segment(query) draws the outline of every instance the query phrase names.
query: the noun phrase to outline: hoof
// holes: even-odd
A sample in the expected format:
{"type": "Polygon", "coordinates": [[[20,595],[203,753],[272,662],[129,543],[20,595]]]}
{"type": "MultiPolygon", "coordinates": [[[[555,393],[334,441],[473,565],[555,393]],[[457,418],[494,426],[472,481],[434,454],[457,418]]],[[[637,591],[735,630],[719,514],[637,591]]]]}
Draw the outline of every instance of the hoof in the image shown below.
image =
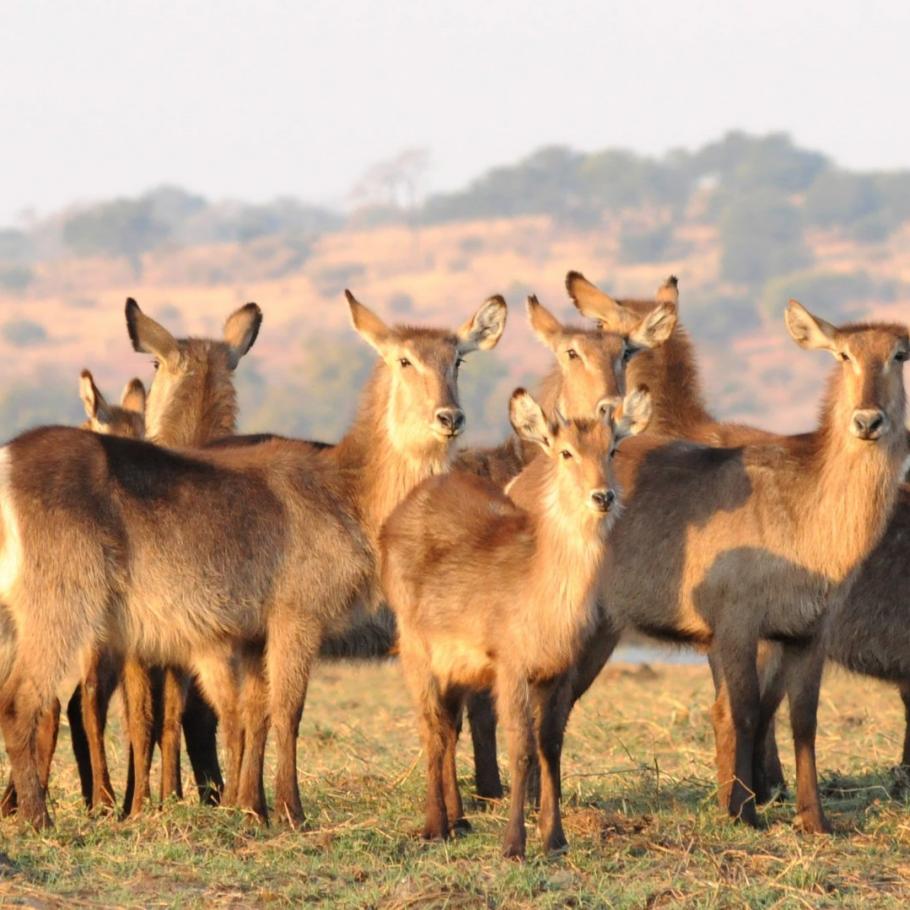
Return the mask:
{"type": "Polygon", "coordinates": [[[445,826],[435,825],[425,825],[421,833],[421,839],[428,841],[444,840],[448,839],[449,833],[445,826]]]}
{"type": "Polygon", "coordinates": [[[452,827],[452,834],[455,836],[463,836],[472,832],[472,827],[469,821],[464,818],[460,818],[455,821],[452,827]]]}
{"type": "Polygon", "coordinates": [[[800,833],[815,835],[829,835],[833,833],[833,829],[826,817],[822,814],[817,812],[809,812],[799,813],[794,820],[794,826],[800,833]]]}
{"type": "Polygon", "coordinates": [[[520,861],[524,861],[525,857],[525,846],[524,842],[512,840],[507,840],[504,844],[502,854],[504,858],[513,859],[520,861]]]}
{"type": "Polygon", "coordinates": [[[567,853],[568,849],[568,842],[563,831],[558,831],[544,838],[543,843],[543,848],[546,853],[551,855],[567,853]]]}

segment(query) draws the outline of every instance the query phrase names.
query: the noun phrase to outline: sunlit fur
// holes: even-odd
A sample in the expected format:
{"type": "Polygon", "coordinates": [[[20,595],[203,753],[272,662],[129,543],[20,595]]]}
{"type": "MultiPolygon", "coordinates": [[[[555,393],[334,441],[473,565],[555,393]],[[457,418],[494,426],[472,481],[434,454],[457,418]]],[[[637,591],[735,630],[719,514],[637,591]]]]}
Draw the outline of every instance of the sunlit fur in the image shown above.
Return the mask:
{"type": "Polygon", "coordinates": [[[80,394],[88,417],[81,427],[100,433],[128,438],[142,439],[145,434],[145,412],[146,394],[142,382],[138,379],[134,379],[129,382],[122,393],[120,405],[110,405],[95,384],[90,372],[84,369],[80,378],[80,394]]]}
{"type": "MultiPolygon", "coordinates": [[[[754,655],[760,638],[811,639],[826,608],[847,593],[854,573],[884,531],[895,497],[908,444],[902,422],[905,400],[900,366],[887,364],[906,347],[906,330],[901,326],[876,325],[836,329],[831,353],[850,353],[831,379],[818,430],[798,437],[780,437],[734,449],[710,449],[646,438],[630,443],[617,459],[617,471],[627,490],[628,509],[612,540],[617,565],[613,583],[604,591],[613,628],[630,624],[652,634],[714,644],[728,683],[748,671],[742,655],[754,655]],[[878,407],[889,416],[889,429],[876,441],[856,439],[850,427],[856,408],[878,407]]],[[[816,797],[809,795],[804,804],[810,826],[823,825],[816,797]]],[[[748,813],[743,792],[734,788],[730,811],[748,813]]],[[[738,751],[736,775],[748,788],[751,775],[738,751]]]]}
{"type": "MultiPolygon", "coordinates": [[[[546,454],[531,461],[510,485],[508,497],[487,480],[460,472],[422,483],[392,514],[382,532],[382,586],[399,621],[401,660],[420,713],[428,755],[430,779],[425,836],[447,836],[450,827],[463,822],[454,769],[454,724],[462,692],[492,687],[509,737],[513,771],[512,812],[504,849],[509,856],[524,854],[523,789],[532,735],[531,709],[571,665],[595,620],[595,599],[604,562],[609,513],[596,509],[592,495],[614,490],[610,456],[616,441],[612,427],[600,421],[557,421],[528,429],[514,417],[521,392],[513,396],[513,425],[526,441],[541,446],[546,454]]],[[[544,838],[547,849],[563,845],[556,790],[547,793],[544,838]]]]}

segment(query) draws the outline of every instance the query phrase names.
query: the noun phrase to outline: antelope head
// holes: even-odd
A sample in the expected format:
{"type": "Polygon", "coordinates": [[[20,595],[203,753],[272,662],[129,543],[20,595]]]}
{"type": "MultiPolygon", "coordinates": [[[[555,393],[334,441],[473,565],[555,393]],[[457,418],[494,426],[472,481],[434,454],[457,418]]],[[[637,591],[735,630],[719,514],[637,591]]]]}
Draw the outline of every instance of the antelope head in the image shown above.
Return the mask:
{"type": "Polygon", "coordinates": [[[651,397],[646,387],[627,394],[618,408],[610,407],[601,418],[567,420],[557,410],[552,420],[547,419],[540,406],[526,390],[520,388],[513,393],[510,403],[510,419],[517,436],[540,446],[550,462],[545,507],[563,514],[572,523],[584,517],[599,521],[615,510],[617,495],[612,462],[618,445],[626,436],[636,435],[646,429],[651,417],[651,397]]]}
{"type": "Polygon", "coordinates": [[[119,406],[109,404],[95,384],[91,372],[83,369],[80,378],[80,394],[85,410],[87,419],[82,428],[103,434],[140,439],[145,436],[145,415],[146,393],[142,383],[137,377],[130,381],[124,389],[119,406]]]}
{"type": "Polygon", "coordinates": [[[262,312],[256,303],[249,303],[235,311],[225,322],[222,339],[176,339],[168,330],[142,311],[136,301],[129,297],[126,303],[127,330],[135,351],[152,354],[155,374],[149,390],[146,419],[148,437],[171,446],[194,446],[203,444],[216,436],[233,432],[236,406],[233,383],[233,371],[255,342],[262,320],[262,312]]]}
{"type": "Polygon", "coordinates": [[[903,381],[903,364],[910,354],[910,343],[906,327],[895,324],[854,324],[838,327],[812,314],[797,301],[790,299],[785,315],[787,327],[794,340],[805,349],[828,351],[841,363],[840,393],[834,403],[836,412],[831,416],[843,430],[860,443],[873,443],[896,435],[905,439],[904,424],[906,399],[903,381]]]}
{"type": "Polygon", "coordinates": [[[379,354],[387,383],[384,420],[389,440],[398,451],[418,457],[447,453],[453,441],[464,430],[465,418],[458,399],[458,371],[464,357],[473,350],[489,350],[496,346],[504,330],[507,311],[505,302],[501,296],[490,297],[456,332],[405,326],[390,326],[346,291],[353,327],[379,354]]]}

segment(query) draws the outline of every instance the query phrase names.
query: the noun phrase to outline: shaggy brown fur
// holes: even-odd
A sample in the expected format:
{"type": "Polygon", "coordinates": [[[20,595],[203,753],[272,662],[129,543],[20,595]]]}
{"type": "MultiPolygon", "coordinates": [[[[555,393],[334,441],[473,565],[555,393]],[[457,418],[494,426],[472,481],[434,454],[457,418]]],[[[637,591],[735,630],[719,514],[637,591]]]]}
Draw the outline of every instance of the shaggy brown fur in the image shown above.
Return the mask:
{"type": "Polygon", "coordinates": [[[539,753],[544,783],[540,823],[545,850],[561,849],[566,845],[559,814],[559,749],[551,734],[551,703],[565,688],[564,677],[595,622],[597,592],[605,555],[605,538],[615,505],[611,465],[613,451],[622,436],[644,429],[651,410],[646,392],[627,397],[622,421],[614,427],[611,406],[604,420],[547,423],[537,403],[522,389],[513,394],[510,411],[513,426],[524,441],[540,446],[547,456],[534,459],[509,485],[507,496],[488,481],[460,472],[423,482],[392,514],[382,532],[382,582],[398,621],[402,665],[420,715],[428,762],[428,788],[425,838],[447,837],[451,829],[466,829],[455,769],[456,724],[465,691],[494,688],[499,714],[508,735],[512,774],[511,812],[504,843],[505,856],[522,857],[525,851],[524,803],[528,768],[533,750],[539,753]]]}
{"type": "MultiPolygon", "coordinates": [[[[389,327],[349,295],[355,327],[382,357],[362,396],[358,416],[342,441],[335,447],[320,447],[315,457],[338,479],[340,493],[367,541],[370,554],[377,553],[379,533],[383,521],[413,487],[428,476],[449,470],[452,444],[464,427],[464,416],[458,404],[457,385],[458,366],[463,355],[475,349],[489,350],[497,344],[507,319],[505,303],[500,296],[489,299],[457,332],[408,327],[389,327]]],[[[241,739],[230,751],[238,763],[228,773],[229,780],[235,776],[239,780],[237,802],[263,815],[262,776],[268,710],[262,676],[258,671],[258,654],[247,653],[244,689],[238,696],[242,714],[241,739]]],[[[370,574],[370,589],[352,607],[345,625],[378,602],[378,579],[370,574]]],[[[290,807],[293,821],[299,819],[299,807],[290,807]]]]}
{"type": "Polygon", "coordinates": [[[616,468],[631,492],[626,516],[614,535],[616,574],[608,591],[610,624],[603,634],[612,641],[618,628],[631,624],[650,634],[714,645],[733,719],[730,813],[755,823],[753,776],[754,745],[760,717],[756,649],[760,639],[785,640],[803,666],[791,676],[797,702],[793,719],[798,769],[798,811],[804,827],[818,831],[827,827],[818,798],[814,767],[815,673],[820,664],[814,643],[825,609],[847,593],[855,570],[883,533],[895,498],[908,443],[903,429],[904,393],[900,360],[907,354],[906,328],[892,325],[848,326],[837,329],[791,303],[787,319],[792,336],[803,346],[827,349],[845,361],[831,382],[820,428],[815,433],[723,450],[643,439],[627,447],[616,468]]]}

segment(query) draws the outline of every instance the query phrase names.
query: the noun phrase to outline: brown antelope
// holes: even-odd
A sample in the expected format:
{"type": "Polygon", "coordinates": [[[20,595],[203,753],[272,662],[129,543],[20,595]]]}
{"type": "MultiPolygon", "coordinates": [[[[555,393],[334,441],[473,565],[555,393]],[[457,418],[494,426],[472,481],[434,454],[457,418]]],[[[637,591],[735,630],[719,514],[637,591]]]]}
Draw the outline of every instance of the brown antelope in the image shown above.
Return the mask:
{"type": "Polygon", "coordinates": [[[115,650],[151,662],[193,667],[233,741],[233,704],[224,703],[245,645],[265,646],[269,721],[277,739],[276,805],[295,822],[302,817],[296,770],[296,738],[311,662],[325,632],[343,625],[352,603],[368,594],[373,572],[372,542],[384,517],[416,482],[447,466],[448,453],[464,422],[456,397],[457,360],[469,350],[493,347],[504,328],[505,305],[493,298],[458,332],[390,328],[349,296],[354,327],[385,355],[369,386],[355,429],[338,449],[347,459],[323,457],[306,443],[274,438],[257,446],[176,452],[143,442],[46,427],[21,436],[0,450],[0,590],[6,618],[0,716],[23,817],[39,827],[50,822],[35,760],[35,725],[66,673],[102,638],[115,650]],[[355,511],[351,490],[371,482],[377,485],[376,497],[355,511]]]}
{"type": "Polygon", "coordinates": [[[814,433],[718,450],[645,437],[626,447],[615,467],[629,494],[627,512],[612,538],[614,570],[604,596],[609,618],[592,638],[591,651],[601,653],[600,637],[614,638],[616,630],[631,625],[651,635],[712,646],[720,667],[724,697],[729,701],[732,721],[729,813],[755,825],[754,778],[756,736],[762,716],[756,654],[760,640],[781,640],[788,654],[791,716],[797,762],[797,807],[800,824],[810,832],[828,829],[818,796],[814,751],[819,626],[827,609],[847,594],[858,567],[881,537],[892,511],[908,447],[903,424],[905,398],[901,365],[910,348],[904,326],[877,324],[834,327],[791,300],[786,315],[790,334],[804,348],[830,351],[841,363],[830,383],[819,428],[814,433]]]}
{"type": "MultiPolygon", "coordinates": [[[[144,434],[145,387],[137,377],[131,380],[123,390],[120,406],[109,404],[96,385],[90,371],[84,369],[80,376],[79,391],[86,413],[86,421],[81,425],[83,429],[105,434],[130,438],[142,438],[144,434]]],[[[41,719],[36,744],[37,758],[42,783],[46,788],[58,736],[60,707],[59,700],[55,698],[50,709],[41,719]]],[[[109,676],[118,673],[117,667],[110,667],[100,651],[90,658],[83,677],[82,686],[96,690],[109,676]]],[[[0,814],[7,815],[15,811],[17,802],[15,790],[11,781],[0,803],[0,814]]],[[[73,740],[80,737],[79,744],[88,756],[89,742],[80,723],[73,740]]],[[[102,741],[100,757],[94,759],[107,770],[102,741]]]]}
{"type": "MultiPolygon", "coordinates": [[[[349,295],[353,324],[364,339],[373,346],[381,358],[361,400],[359,414],[343,439],[335,446],[321,448],[316,460],[341,478],[344,501],[358,523],[374,558],[378,552],[379,531],[385,519],[414,486],[426,477],[449,470],[453,443],[464,427],[464,417],[457,400],[458,366],[463,355],[474,349],[489,350],[497,344],[505,325],[506,307],[502,297],[491,297],[457,333],[409,327],[390,327],[349,295]]],[[[256,668],[255,655],[248,655],[245,691],[240,696],[242,723],[242,747],[229,748],[235,763],[241,757],[238,802],[243,807],[264,815],[264,799],[261,786],[266,726],[265,691],[256,668]]],[[[371,575],[371,583],[378,592],[378,579],[371,575]]],[[[350,623],[357,611],[348,614],[350,623]]]]}
{"type": "MultiPolygon", "coordinates": [[[[254,344],[262,324],[262,312],[254,302],[237,309],[225,322],[222,339],[174,338],[168,330],[145,314],[131,298],[126,305],[126,325],[134,350],[154,356],[155,375],[150,388],[147,413],[147,439],[170,448],[198,448],[229,437],[236,433],[237,411],[234,371],[254,344]]],[[[150,667],[131,659],[124,670],[124,687],[131,744],[129,774],[123,809],[131,815],[138,814],[149,791],[149,772],[155,740],[159,743],[161,754],[160,799],[183,795],[180,770],[180,735],[183,728],[201,801],[217,803],[223,786],[215,742],[216,717],[185,672],[179,667],[150,667]],[[183,724],[187,696],[187,715],[183,724]]]]}
{"type": "Polygon", "coordinates": [[[550,423],[530,394],[519,388],[512,396],[509,418],[522,440],[540,446],[546,457],[536,458],[507,486],[508,496],[492,483],[460,471],[424,482],[392,515],[383,530],[381,570],[384,590],[398,620],[402,667],[416,703],[427,753],[428,783],[424,837],[437,839],[466,826],[455,771],[456,724],[465,692],[492,687],[509,742],[512,787],[511,812],[503,846],[505,856],[525,856],[524,802],[529,762],[535,748],[540,756],[543,784],[540,824],[545,851],[566,846],[559,813],[559,754],[553,747],[549,704],[564,686],[564,678],[596,620],[596,596],[606,553],[605,539],[615,512],[616,498],[610,462],[619,440],[644,428],[651,412],[647,392],[632,392],[623,402],[623,418],[614,424],[611,405],[600,420],[567,421],[559,415],[550,423]],[[532,718],[536,710],[540,717],[536,730],[532,718]]]}
{"type": "MultiPolygon", "coordinates": [[[[659,290],[655,300],[641,304],[637,313],[624,320],[622,325],[598,330],[563,324],[532,295],[528,300],[528,318],[535,335],[553,352],[556,362],[539,386],[538,397],[546,411],[558,410],[569,418],[591,418],[621,400],[625,390],[627,369],[642,359],[674,357],[669,350],[664,354],[664,344],[670,349],[679,333],[675,332],[677,293],[675,280],[659,290]]],[[[503,794],[497,761],[493,705],[487,693],[474,693],[467,699],[467,706],[474,748],[476,791],[482,798],[499,799],[503,794]]],[[[496,448],[463,450],[455,463],[458,468],[485,478],[503,488],[541,451],[537,445],[527,443],[514,435],[496,448]]]]}

